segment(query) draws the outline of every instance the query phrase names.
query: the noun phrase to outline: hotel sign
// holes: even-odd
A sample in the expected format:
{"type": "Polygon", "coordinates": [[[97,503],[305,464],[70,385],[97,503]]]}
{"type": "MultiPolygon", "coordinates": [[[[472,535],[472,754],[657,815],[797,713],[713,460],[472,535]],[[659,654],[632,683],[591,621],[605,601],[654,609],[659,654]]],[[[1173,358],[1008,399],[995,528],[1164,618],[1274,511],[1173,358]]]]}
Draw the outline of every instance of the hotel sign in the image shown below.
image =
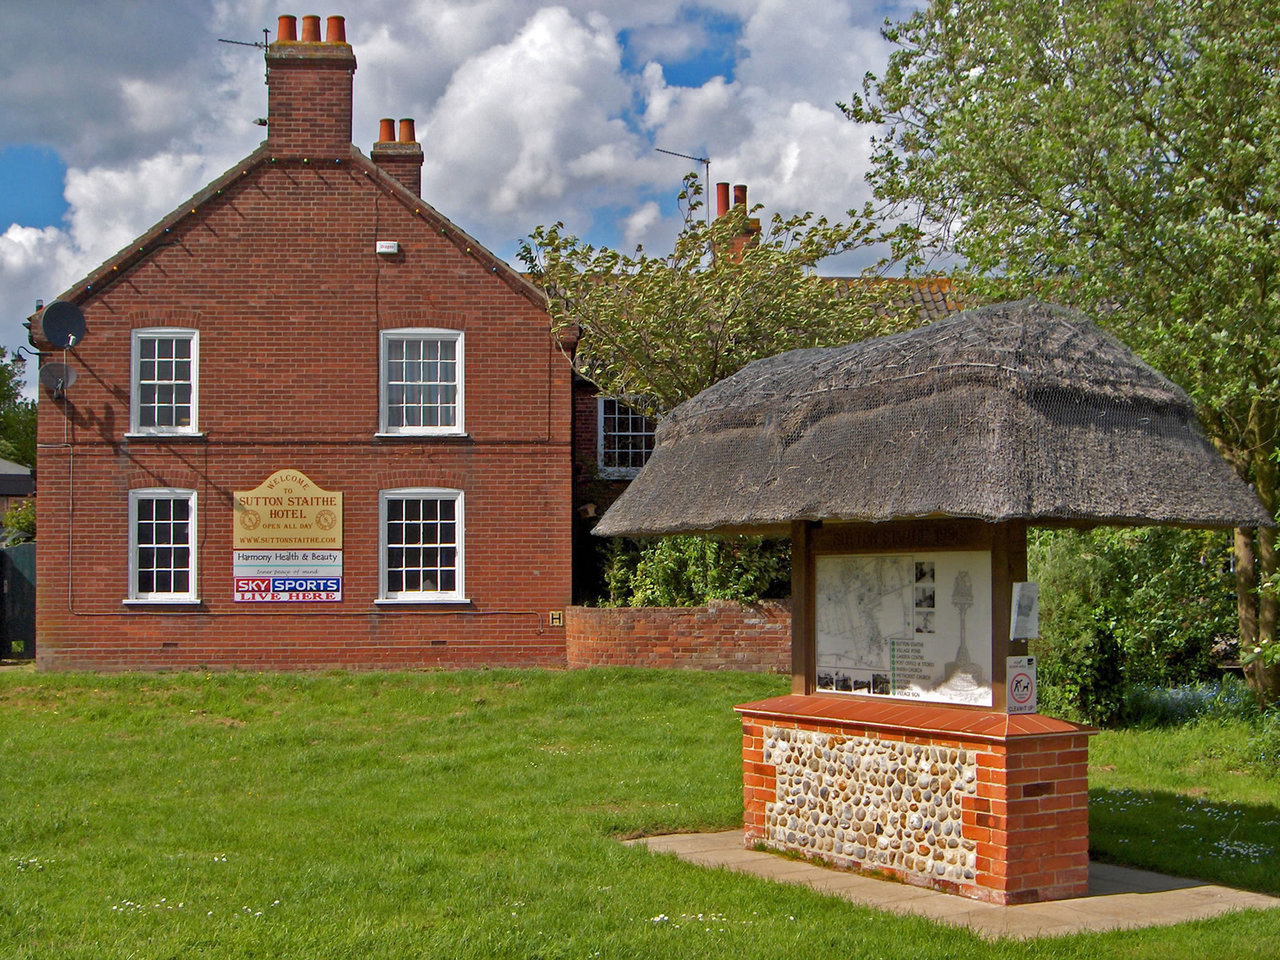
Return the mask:
{"type": "Polygon", "coordinates": [[[281,470],[274,473],[253,490],[234,493],[233,549],[238,550],[342,550],[343,493],[322,490],[301,472],[296,470],[281,470]]]}

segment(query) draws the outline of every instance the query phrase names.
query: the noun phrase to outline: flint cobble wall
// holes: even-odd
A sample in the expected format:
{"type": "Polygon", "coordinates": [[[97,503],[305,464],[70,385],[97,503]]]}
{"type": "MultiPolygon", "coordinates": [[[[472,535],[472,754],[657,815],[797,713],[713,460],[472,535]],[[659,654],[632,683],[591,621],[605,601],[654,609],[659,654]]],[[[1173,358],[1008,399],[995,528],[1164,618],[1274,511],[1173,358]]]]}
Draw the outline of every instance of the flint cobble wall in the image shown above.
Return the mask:
{"type": "Polygon", "coordinates": [[[962,800],[976,793],[976,758],[971,750],[875,737],[844,737],[793,729],[766,726],[763,762],[776,765],[777,789],[775,799],[765,804],[765,843],[774,847],[815,853],[844,864],[854,863],[873,869],[893,869],[919,881],[946,880],[957,884],[975,880],[976,841],[963,835],[962,800]]]}

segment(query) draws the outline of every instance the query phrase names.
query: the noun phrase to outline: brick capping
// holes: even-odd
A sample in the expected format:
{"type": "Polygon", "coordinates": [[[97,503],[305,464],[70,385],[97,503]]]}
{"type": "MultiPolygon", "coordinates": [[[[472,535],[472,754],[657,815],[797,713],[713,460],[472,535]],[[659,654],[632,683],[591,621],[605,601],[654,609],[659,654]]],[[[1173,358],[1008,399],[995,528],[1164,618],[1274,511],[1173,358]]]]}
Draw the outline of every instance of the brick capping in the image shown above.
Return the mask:
{"type": "Polygon", "coordinates": [[[832,724],[846,723],[902,733],[923,734],[952,733],[971,739],[993,742],[1057,734],[1096,734],[1097,730],[1039,714],[1009,714],[992,712],[987,709],[941,704],[923,704],[855,695],[841,696],[785,695],[734,707],[738,713],[758,718],[822,721],[832,724]]]}

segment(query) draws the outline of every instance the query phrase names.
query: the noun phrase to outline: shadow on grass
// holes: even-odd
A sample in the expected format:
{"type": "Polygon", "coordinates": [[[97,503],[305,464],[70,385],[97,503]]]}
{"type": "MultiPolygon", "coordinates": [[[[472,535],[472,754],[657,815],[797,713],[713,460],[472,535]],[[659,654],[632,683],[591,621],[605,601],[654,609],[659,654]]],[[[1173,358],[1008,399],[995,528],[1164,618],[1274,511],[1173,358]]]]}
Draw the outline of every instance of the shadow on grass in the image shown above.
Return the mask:
{"type": "Polygon", "coordinates": [[[1280,804],[1250,804],[1207,800],[1170,791],[1119,789],[1090,789],[1090,856],[1100,861],[1147,869],[1179,877],[1193,878],[1273,895],[1280,895],[1280,875],[1275,868],[1280,852],[1280,804]]]}

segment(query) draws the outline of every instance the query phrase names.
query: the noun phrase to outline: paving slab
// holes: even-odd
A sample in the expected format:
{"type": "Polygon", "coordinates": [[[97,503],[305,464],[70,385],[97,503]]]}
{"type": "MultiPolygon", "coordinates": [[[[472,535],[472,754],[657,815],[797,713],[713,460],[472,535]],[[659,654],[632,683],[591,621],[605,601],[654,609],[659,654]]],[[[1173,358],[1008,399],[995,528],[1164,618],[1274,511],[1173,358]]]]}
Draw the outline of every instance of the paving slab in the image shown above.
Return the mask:
{"type": "Polygon", "coordinates": [[[828,867],[745,847],[742,830],[707,834],[677,834],[639,838],[626,843],[644,846],[655,853],[668,853],[698,865],[732,870],[779,882],[799,884],[856,904],[902,914],[911,914],[970,929],[991,940],[1002,937],[1020,939],[1173,924],[1245,909],[1279,909],[1280,898],[1189,879],[1172,877],[1138,869],[1091,862],[1087,896],[1043,903],[1002,906],[828,867]]]}

